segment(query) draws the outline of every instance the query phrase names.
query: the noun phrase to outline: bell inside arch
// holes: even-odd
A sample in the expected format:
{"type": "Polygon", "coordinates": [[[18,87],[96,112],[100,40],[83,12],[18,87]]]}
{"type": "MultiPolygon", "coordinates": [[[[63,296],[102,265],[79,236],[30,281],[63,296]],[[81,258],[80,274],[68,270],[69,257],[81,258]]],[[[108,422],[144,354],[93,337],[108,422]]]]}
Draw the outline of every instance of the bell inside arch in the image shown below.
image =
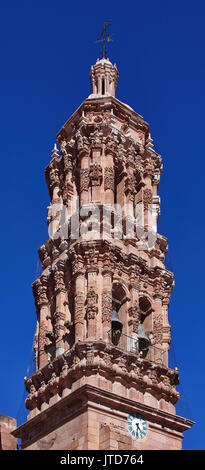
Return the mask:
{"type": "Polygon", "coordinates": [[[112,312],[112,329],[115,330],[122,330],[123,324],[119,319],[118,313],[115,307],[113,307],[112,312]]]}
{"type": "Polygon", "coordinates": [[[149,340],[146,334],[145,328],[144,328],[143,324],[139,324],[138,331],[138,335],[139,350],[144,350],[148,349],[149,344],[149,340]]]}

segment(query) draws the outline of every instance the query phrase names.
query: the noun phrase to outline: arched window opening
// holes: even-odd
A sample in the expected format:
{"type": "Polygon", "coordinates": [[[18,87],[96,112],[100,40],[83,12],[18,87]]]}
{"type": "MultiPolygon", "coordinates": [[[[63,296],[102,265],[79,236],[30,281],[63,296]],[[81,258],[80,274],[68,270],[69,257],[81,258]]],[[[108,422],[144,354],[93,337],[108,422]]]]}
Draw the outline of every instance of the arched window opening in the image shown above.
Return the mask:
{"type": "Polygon", "coordinates": [[[152,309],[151,303],[149,300],[146,296],[142,296],[144,297],[140,297],[139,301],[139,305],[140,319],[139,317],[140,323],[144,325],[145,330],[147,333],[148,334],[151,332],[152,328],[152,315],[151,317],[152,309]]]}
{"type": "Polygon", "coordinates": [[[124,330],[126,326],[126,314],[127,316],[126,307],[126,295],[124,290],[122,286],[118,283],[114,285],[112,295],[112,340],[113,344],[122,347],[123,345],[121,344],[122,340],[122,331],[124,334],[124,330]]]}
{"type": "Polygon", "coordinates": [[[122,333],[123,325],[119,318],[119,312],[121,305],[121,304],[117,299],[113,298],[112,299],[112,341],[114,345],[118,345],[122,333]]]}
{"type": "Polygon", "coordinates": [[[152,310],[151,306],[151,302],[149,300],[146,296],[144,296],[139,298],[139,315],[138,338],[138,347],[139,351],[145,358],[147,354],[149,349],[150,343],[149,338],[149,334],[151,330],[151,320],[152,322],[151,314],[152,310]]]}
{"type": "Polygon", "coordinates": [[[105,93],[105,80],[103,77],[102,82],[102,95],[106,94],[105,93]]]}

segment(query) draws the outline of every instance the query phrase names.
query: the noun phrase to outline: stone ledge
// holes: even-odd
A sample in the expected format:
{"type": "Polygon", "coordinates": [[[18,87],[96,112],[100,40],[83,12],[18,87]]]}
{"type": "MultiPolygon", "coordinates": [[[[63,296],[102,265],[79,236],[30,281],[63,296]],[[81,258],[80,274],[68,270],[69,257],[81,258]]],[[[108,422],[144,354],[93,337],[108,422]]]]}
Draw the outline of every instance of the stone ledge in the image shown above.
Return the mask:
{"type": "Polygon", "coordinates": [[[170,369],[164,365],[140,358],[132,351],[124,351],[118,347],[100,340],[91,341],[80,341],[76,343],[74,347],[56,358],[30,377],[25,379],[26,388],[29,393],[26,399],[26,407],[31,410],[37,409],[42,411],[44,406],[49,406],[53,404],[54,396],[59,400],[66,394],[73,392],[74,383],[78,380],[90,376],[95,376],[98,374],[106,379],[111,383],[116,382],[123,384],[126,382],[127,388],[133,388],[144,393],[147,391],[158,400],[162,398],[174,405],[178,401],[179,395],[175,388],[178,383],[178,371],[170,369]]]}
{"type": "Polygon", "coordinates": [[[130,413],[140,413],[148,420],[154,423],[160,424],[167,428],[171,431],[181,433],[191,427],[194,423],[193,421],[159,410],[144,404],[138,403],[130,399],[120,397],[114,393],[106,391],[90,385],[84,385],[52,406],[43,411],[33,418],[12,432],[12,435],[22,439],[22,447],[25,448],[48,433],[50,433],[78,415],[89,409],[96,409],[100,410],[110,408],[106,411],[111,415],[116,416],[116,412],[120,416],[130,413]]]}

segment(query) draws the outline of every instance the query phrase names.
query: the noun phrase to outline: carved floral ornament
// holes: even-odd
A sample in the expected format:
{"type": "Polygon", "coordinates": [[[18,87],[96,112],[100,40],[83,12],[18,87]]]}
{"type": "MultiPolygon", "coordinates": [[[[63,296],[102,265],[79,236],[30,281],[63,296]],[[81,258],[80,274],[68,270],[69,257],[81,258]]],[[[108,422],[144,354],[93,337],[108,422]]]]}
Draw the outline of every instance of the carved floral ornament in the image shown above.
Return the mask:
{"type": "Polygon", "coordinates": [[[140,321],[140,315],[139,308],[137,304],[136,302],[136,304],[128,309],[129,316],[131,320],[129,322],[130,325],[133,325],[133,332],[137,334],[138,333],[138,329],[140,321]]]}
{"type": "Polygon", "coordinates": [[[162,343],[163,335],[163,329],[162,314],[160,313],[156,315],[154,315],[153,322],[153,330],[151,333],[151,343],[152,345],[156,344],[160,344],[162,343]]]}
{"type": "Polygon", "coordinates": [[[114,191],[114,171],[113,167],[105,167],[104,172],[104,188],[105,190],[109,189],[113,191],[114,191]]]}
{"type": "Polygon", "coordinates": [[[102,294],[102,319],[103,323],[105,322],[109,324],[111,323],[112,315],[112,293],[109,291],[104,290],[102,294]]]}
{"type": "Polygon", "coordinates": [[[84,323],[84,309],[85,299],[83,294],[81,293],[77,293],[75,296],[75,313],[74,320],[75,324],[78,323],[84,323]]]}
{"type": "Polygon", "coordinates": [[[96,317],[98,310],[97,301],[98,303],[98,295],[95,291],[94,289],[90,289],[87,294],[87,314],[88,320],[92,320],[96,317]]]}
{"type": "Polygon", "coordinates": [[[93,186],[99,186],[101,184],[102,178],[102,168],[100,164],[96,163],[90,165],[90,177],[92,185],[93,186]]]}
{"type": "Polygon", "coordinates": [[[88,191],[89,187],[90,177],[89,173],[89,169],[81,169],[80,172],[80,192],[84,191],[88,191]]]}
{"type": "Polygon", "coordinates": [[[86,112],[85,118],[86,122],[93,123],[91,122],[99,123],[103,122],[104,123],[109,123],[110,121],[110,110],[107,109],[101,112],[91,112],[93,111],[86,112]]]}
{"type": "Polygon", "coordinates": [[[47,322],[42,322],[39,329],[38,342],[38,355],[40,355],[44,353],[45,351],[45,347],[48,343],[48,338],[46,337],[47,329],[47,322]]]}

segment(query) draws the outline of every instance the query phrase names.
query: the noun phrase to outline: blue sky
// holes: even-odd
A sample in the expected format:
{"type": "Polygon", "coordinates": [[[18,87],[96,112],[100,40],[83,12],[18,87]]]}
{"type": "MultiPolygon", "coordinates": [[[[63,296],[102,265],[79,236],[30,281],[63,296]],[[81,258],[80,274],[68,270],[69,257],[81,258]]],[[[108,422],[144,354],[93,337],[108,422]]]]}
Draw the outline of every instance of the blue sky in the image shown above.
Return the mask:
{"type": "Polygon", "coordinates": [[[111,20],[114,41],[109,47],[109,58],[117,64],[120,74],[116,97],[129,104],[149,123],[156,150],[163,156],[164,169],[159,189],[161,200],[161,215],[159,221],[159,232],[169,238],[169,256],[167,260],[167,267],[174,270],[176,285],[172,295],[169,316],[172,328],[173,343],[185,398],[196,425],[184,435],[184,449],[204,449],[204,389],[205,385],[204,370],[204,263],[204,149],[205,69],[204,50],[205,46],[204,27],[205,6],[203,1],[181,1],[163,2],[159,0],[143,2],[130,1],[74,2],[51,0],[20,0],[1,3],[0,12],[0,52],[1,68],[0,81],[1,213],[1,314],[0,371],[1,380],[0,399],[0,413],[16,417],[20,406],[24,389],[23,381],[31,354],[36,317],[31,284],[39,273],[37,250],[48,237],[46,218],[46,208],[49,202],[48,193],[44,177],[44,169],[49,161],[56,134],[64,123],[90,92],[89,69],[99,55],[99,47],[95,42],[104,21],[111,20]]]}

